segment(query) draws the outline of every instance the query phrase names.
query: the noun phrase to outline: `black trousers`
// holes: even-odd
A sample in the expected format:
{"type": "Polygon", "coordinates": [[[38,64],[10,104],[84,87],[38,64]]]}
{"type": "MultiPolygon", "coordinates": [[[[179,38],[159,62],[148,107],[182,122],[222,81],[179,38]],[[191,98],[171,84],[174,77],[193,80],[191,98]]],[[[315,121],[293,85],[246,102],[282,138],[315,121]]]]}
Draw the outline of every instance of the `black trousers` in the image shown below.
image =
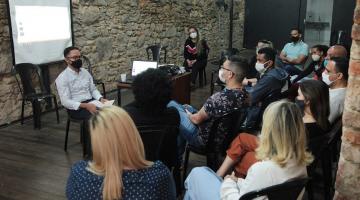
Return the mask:
{"type": "MultiPolygon", "coordinates": [[[[89,128],[89,119],[91,118],[92,114],[87,110],[83,108],[79,108],[78,110],[67,110],[71,118],[78,120],[83,120],[82,126],[81,127],[83,135],[83,142],[84,154],[86,159],[91,159],[92,157],[91,138],[89,128]]],[[[93,100],[94,99],[90,99],[82,102],[80,103],[87,103],[93,100]]]]}
{"type": "Polygon", "coordinates": [[[205,74],[201,73],[201,72],[206,69],[205,68],[207,64],[207,60],[206,59],[202,60],[199,60],[195,62],[192,66],[192,75],[191,80],[194,85],[196,82],[196,80],[199,73],[200,86],[201,85],[202,87],[203,83],[203,75],[205,74]]]}

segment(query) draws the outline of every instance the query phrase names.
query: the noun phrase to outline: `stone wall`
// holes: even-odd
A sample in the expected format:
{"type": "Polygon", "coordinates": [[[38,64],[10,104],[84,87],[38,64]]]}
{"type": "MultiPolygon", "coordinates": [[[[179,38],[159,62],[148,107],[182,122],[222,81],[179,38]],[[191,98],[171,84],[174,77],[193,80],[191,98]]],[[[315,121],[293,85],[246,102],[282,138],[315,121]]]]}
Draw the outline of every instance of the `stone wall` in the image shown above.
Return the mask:
{"type": "MultiPolygon", "coordinates": [[[[150,45],[157,43],[168,46],[167,63],[182,64],[183,60],[182,56],[183,44],[186,38],[187,27],[191,25],[198,27],[202,37],[206,39],[211,49],[210,58],[218,55],[220,50],[227,47],[229,11],[217,7],[214,0],[185,0],[179,1],[169,0],[73,0],[73,22],[75,45],[81,48],[83,54],[89,57],[94,67],[93,71],[96,78],[100,78],[105,81],[107,91],[115,89],[115,83],[120,73],[129,73],[131,61],[137,59],[141,60],[147,59],[145,48],[150,45]]],[[[15,80],[9,73],[12,65],[12,58],[8,22],[8,12],[5,0],[0,0],[0,108],[0,125],[19,119],[20,113],[20,97],[15,80]]],[[[234,24],[233,47],[242,49],[244,12],[244,0],[234,0],[234,24]]],[[[52,90],[54,80],[64,66],[58,64],[50,66],[50,77],[52,90]]],[[[31,110],[31,106],[26,106],[27,115],[31,110]]]]}
{"type": "Polygon", "coordinates": [[[360,118],[360,0],[357,0],[357,5],[354,14],[354,23],[352,31],[352,38],[353,40],[351,50],[349,72],[349,80],[345,103],[345,108],[343,116],[343,129],[342,144],[339,164],[338,165],[338,169],[336,183],[336,191],[334,199],[339,200],[360,200],[360,192],[359,188],[360,184],[360,126],[359,122],[360,118]]]}

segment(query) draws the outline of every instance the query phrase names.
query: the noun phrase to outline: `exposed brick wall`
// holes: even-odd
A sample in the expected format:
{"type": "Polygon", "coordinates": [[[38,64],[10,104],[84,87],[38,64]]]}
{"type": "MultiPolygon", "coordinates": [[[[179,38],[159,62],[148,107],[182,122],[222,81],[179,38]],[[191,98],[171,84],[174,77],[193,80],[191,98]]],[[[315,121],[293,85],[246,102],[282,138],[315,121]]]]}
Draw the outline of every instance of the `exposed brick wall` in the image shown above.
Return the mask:
{"type": "Polygon", "coordinates": [[[360,50],[360,0],[357,0],[357,3],[354,14],[354,23],[352,31],[352,38],[353,40],[351,50],[349,72],[349,80],[345,103],[345,108],[343,116],[343,131],[341,152],[336,182],[336,191],[334,199],[339,200],[360,200],[360,122],[360,50]]]}

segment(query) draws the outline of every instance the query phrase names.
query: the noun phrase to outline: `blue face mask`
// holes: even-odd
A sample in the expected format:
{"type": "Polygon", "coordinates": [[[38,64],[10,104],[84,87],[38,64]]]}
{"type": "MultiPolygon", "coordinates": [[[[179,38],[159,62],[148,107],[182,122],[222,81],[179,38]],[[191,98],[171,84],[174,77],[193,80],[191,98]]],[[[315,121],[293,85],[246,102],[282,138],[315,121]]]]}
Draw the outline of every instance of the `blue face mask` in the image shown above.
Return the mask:
{"type": "Polygon", "coordinates": [[[327,59],[326,58],[323,62],[323,63],[326,68],[327,65],[329,60],[327,59]]]}

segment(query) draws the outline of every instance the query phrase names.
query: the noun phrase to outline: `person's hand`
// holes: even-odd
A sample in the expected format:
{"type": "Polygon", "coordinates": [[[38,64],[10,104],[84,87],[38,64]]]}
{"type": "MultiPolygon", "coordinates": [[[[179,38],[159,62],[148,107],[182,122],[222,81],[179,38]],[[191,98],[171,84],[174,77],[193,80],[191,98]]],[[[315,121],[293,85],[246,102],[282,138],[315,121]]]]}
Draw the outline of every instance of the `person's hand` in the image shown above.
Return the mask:
{"type": "Polygon", "coordinates": [[[95,114],[97,112],[97,108],[94,104],[90,103],[86,103],[86,107],[85,107],[90,113],[95,114]]]}
{"type": "Polygon", "coordinates": [[[185,108],[185,112],[189,115],[187,116],[191,116],[193,114],[185,108]]]}
{"type": "Polygon", "coordinates": [[[100,98],[100,102],[103,103],[107,102],[108,100],[104,98],[100,98]]]}
{"type": "Polygon", "coordinates": [[[187,59],[186,62],[187,60],[188,67],[191,67],[192,65],[192,61],[191,61],[187,59]]]}
{"type": "Polygon", "coordinates": [[[197,60],[196,59],[194,60],[192,60],[192,66],[197,60]]]}
{"type": "Polygon", "coordinates": [[[224,179],[230,178],[231,179],[236,182],[237,182],[238,178],[236,177],[234,172],[233,171],[231,175],[226,175],[224,179]]]}

